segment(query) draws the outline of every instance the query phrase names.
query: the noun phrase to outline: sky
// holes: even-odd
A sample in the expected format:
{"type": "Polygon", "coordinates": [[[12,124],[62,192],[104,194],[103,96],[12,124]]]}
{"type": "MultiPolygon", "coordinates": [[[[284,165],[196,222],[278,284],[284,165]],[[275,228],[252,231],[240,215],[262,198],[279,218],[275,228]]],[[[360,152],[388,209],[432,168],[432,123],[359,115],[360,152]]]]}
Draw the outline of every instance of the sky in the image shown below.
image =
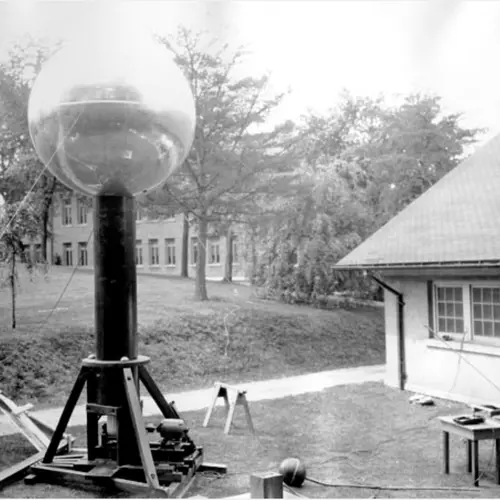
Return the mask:
{"type": "MultiPolygon", "coordinates": [[[[343,87],[360,96],[373,96],[382,93],[390,97],[417,91],[431,92],[442,96],[446,112],[464,112],[463,125],[490,129],[484,140],[500,132],[500,66],[497,61],[500,50],[500,1],[418,0],[367,1],[349,0],[300,1],[232,0],[211,1],[128,0],[120,2],[122,19],[128,29],[141,28],[161,34],[172,33],[180,23],[194,29],[203,29],[234,46],[243,44],[252,52],[246,61],[244,71],[257,75],[271,70],[271,90],[276,92],[291,88],[291,93],[284,101],[273,117],[273,121],[296,118],[310,109],[320,113],[335,105],[343,87]]],[[[14,0],[0,3],[0,57],[10,42],[25,33],[52,38],[71,39],[80,36],[89,36],[104,0],[73,0],[48,2],[40,0],[14,0]]]]}

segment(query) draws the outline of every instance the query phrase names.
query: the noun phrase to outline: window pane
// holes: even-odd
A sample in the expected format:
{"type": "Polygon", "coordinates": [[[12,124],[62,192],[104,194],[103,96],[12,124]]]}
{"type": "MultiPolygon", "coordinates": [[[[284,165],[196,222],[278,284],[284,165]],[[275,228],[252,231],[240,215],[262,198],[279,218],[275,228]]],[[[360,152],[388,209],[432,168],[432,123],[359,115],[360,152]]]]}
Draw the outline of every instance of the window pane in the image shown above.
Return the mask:
{"type": "Polygon", "coordinates": [[[438,320],[439,326],[439,331],[442,332],[446,332],[445,320],[443,318],[439,318],[439,322],[438,320]]]}
{"type": "Polygon", "coordinates": [[[463,291],[461,287],[458,287],[453,289],[454,291],[454,300],[457,302],[461,302],[463,299],[463,291]]]}
{"type": "Polygon", "coordinates": [[[480,302],[481,300],[481,289],[477,288],[473,288],[473,298],[474,302],[480,302]]]}
{"type": "Polygon", "coordinates": [[[456,319],[455,322],[456,333],[464,333],[464,321],[460,319],[456,319]]]}
{"type": "Polygon", "coordinates": [[[496,305],[492,307],[494,308],[493,309],[494,319],[499,320],[500,320],[500,305],[496,305]]]}
{"type": "Polygon", "coordinates": [[[459,318],[463,318],[463,303],[460,302],[455,304],[455,316],[459,318]]]}
{"type": "Polygon", "coordinates": [[[493,332],[493,326],[492,322],[488,321],[484,321],[486,322],[483,322],[483,334],[486,336],[492,336],[493,332]]]}
{"type": "Polygon", "coordinates": [[[445,297],[447,301],[453,301],[454,296],[452,288],[446,288],[445,297]]]}
{"type": "Polygon", "coordinates": [[[483,318],[488,319],[492,319],[492,306],[490,305],[483,305],[483,318]]]}
{"type": "Polygon", "coordinates": [[[454,317],[454,304],[452,303],[447,303],[446,306],[446,316],[449,317],[454,317]]]}
{"type": "Polygon", "coordinates": [[[500,288],[494,288],[492,291],[492,297],[493,303],[498,304],[500,304],[500,288]]]}
{"type": "Polygon", "coordinates": [[[474,335],[483,335],[482,322],[480,321],[474,321],[474,335]]]}
{"type": "Polygon", "coordinates": [[[443,316],[445,312],[445,304],[442,302],[438,302],[438,314],[441,316],[443,316]]]}
{"type": "Polygon", "coordinates": [[[445,296],[445,293],[444,288],[440,287],[438,288],[437,289],[437,295],[439,300],[444,300],[445,296]]]}
{"type": "Polygon", "coordinates": [[[483,303],[490,303],[492,299],[492,296],[491,289],[487,288],[485,288],[482,290],[483,298],[483,303]]]}
{"type": "Polygon", "coordinates": [[[474,304],[473,308],[473,312],[474,318],[478,319],[482,318],[482,310],[481,305],[475,304],[474,304]]]}
{"type": "Polygon", "coordinates": [[[500,337],[500,322],[495,322],[494,325],[494,336],[496,337],[500,337]]]}

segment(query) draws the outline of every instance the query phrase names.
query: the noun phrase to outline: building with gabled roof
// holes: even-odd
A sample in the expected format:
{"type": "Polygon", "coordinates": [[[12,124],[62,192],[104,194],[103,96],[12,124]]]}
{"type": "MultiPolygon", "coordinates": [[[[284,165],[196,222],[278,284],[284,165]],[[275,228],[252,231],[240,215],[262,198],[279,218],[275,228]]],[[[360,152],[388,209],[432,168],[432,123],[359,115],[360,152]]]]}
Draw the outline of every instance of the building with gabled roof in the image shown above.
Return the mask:
{"type": "Polygon", "coordinates": [[[385,307],[387,384],[437,397],[443,397],[469,403],[500,404],[500,135],[485,144],[335,265],[339,269],[364,270],[385,288],[385,307]]]}

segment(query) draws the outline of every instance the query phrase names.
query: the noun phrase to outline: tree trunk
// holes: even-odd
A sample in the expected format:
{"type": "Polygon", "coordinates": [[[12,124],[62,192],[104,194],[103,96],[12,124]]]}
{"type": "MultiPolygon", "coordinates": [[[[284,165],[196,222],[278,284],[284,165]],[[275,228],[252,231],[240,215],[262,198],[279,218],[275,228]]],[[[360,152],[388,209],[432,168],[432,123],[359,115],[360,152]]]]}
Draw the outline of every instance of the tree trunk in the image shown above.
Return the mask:
{"type": "Polygon", "coordinates": [[[195,299],[203,301],[208,299],[206,283],[206,257],[207,235],[207,226],[208,226],[206,217],[203,213],[199,218],[198,225],[198,236],[197,241],[198,253],[196,269],[195,299]]]}
{"type": "Polygon", "coordinates": [[[231,226],[229,224],[226,234],[226,252],[225,265],[224,276],[223,281],[227,283],[231,283],[233,276],[233,244],[232,246],[233,239],[233,235],[231,226]]]}
{"type": "Polygon", "coordinates": [[[11,259],[10,282],[11,289],[12,309],[12,329],[16,329],[16,292],[15,288],[16,282],[16,253],[13,251],[11,259]]]}
{"type": "Polygon", "coordinates": [[[182,238],[181,261],[181,277],[188,278],[188,266],[189,244],[189,224],[188,213],[183,213],[183,227],[182,238]]]}
{"type": "Polygon", "coordinates": [[[48,262],[48,249],[47,249],[49,237],[50,215],[50,211],[52,206],[53,200],[53,196],[57,185],[57,181],[54,176],[49,182],[49,186],[47,190],[44,194],[44,200],[42,210],[43,210],[42,217],[42,257],[44,265],[48,262]]]}
{"type": "Polygon", "coordinates": [[[255,284],[257,271],[257,261],[256,238],[256,230],[254,226],[251,226],[251,271],[250,280],[251,284],[255,284]]]}

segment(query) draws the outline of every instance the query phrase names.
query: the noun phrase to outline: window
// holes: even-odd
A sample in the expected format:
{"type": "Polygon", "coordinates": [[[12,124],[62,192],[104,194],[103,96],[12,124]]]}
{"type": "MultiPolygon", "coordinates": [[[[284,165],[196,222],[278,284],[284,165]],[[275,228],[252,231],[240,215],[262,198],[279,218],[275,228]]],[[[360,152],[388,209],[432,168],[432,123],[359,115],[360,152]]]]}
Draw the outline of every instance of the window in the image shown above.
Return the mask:
{"type": "Polygon", "coordinates": [[[140,222],[141,221],[145,220],[146,218],[145,210],[141,207],[140,206],[136,206],[136,221],[140,222]]]}
{"type": "Polygon", "coordinates": [[[159,264],[159,251],[158,240],[156,239],[151,239],[148,241],[149,249],[149,265],[154,266],[160,265],[159,264]]]}
{"type": "Polygon", "coordinates": [[[35,244],[34,247],[34,259],[35,263],[41,263],[43,262],[42,249],[42,245],[40,244],[35,244]]]}
{"type": "Polygon", "coordinates": [[[220,264],[220,244],[218,240],[212,240],[214,241],[209,241],[209,264],[220,264]]]}
{"type": "Polygon", "coordinates": [[[238,263],[239,261],[239,256],[237,240],[238,239],[234,238],[232,240],[232,262],[234,263],[238,263]]]}
{"type": "Polygon", "coordinates": [[[73,256],[72,243],[65,243],[64,242],[63,247],[64,265],[69,266],[73,266],[73,256]]]}
{"type": "Polygon", "coordinates": [[[196,265],[198,260],[198,243],[197,238],[192,238],[191,241],[191,265],[196,265]]]}
{"type": "Polygon", "coordinates": [[[142,240],[136,240],[136,265],[138,266],[142,266],[143,264],[143,257],[142,240]]]}
{"type": "Polygon", "coordinates": [[[165,265],[170,266],[175,266],[176,264],[175,243],[175,239],[171,238],[173,239],[165,239],[165,265]]]}
{"type": "Polygon", "coordinates": [[[63,226],[67,226],[72,225],[72,208],[71,199],[67,199],[63,201],[62,212],[62,224],[63,226]]]}
{"type": "Polygon", "coordinates": [[[443,286],[438,286],[436,290],[437,292],[437,317],[438,329],[439,333],[464,334],[464,318],[463,295],[463,291],[462,287],[443,286]]]}
{"type": "Polygon", "coordinates": [[[78,245],[78,265],[81,266],[88,266],[88,252],[87,243],[85,242],[79,242],[78,245]]]}
{"type": "Polygon", "coordinates": [[[500,344],[500,285],[496,282],[446,283],[436,283],[434,288],[435,320],[435,331],[439,334],[445,334],[460,340],[474,341],[480,343],[493,343],[500,344]]]}
{"type": "Polygon", "coordinates": [[[169,209],[166,215],[166,220],[169,221],[175,221],[176,217],[175,218],[176,214],[175,211],[169,209]]]}
{"type": "Polygon", "coordinates": [[[493,338],[500,339],[500,287],[472,286],[472,316],[473,336],[482,339],[491,339],[493,338]]]}
{"type": "Polygon", "coordinates": [[[77,220],[78,224],[82,225],[86,225],[87,224],[87,220],[88,208],[84,201],[82,200],[77,200],[77,220]]]}

